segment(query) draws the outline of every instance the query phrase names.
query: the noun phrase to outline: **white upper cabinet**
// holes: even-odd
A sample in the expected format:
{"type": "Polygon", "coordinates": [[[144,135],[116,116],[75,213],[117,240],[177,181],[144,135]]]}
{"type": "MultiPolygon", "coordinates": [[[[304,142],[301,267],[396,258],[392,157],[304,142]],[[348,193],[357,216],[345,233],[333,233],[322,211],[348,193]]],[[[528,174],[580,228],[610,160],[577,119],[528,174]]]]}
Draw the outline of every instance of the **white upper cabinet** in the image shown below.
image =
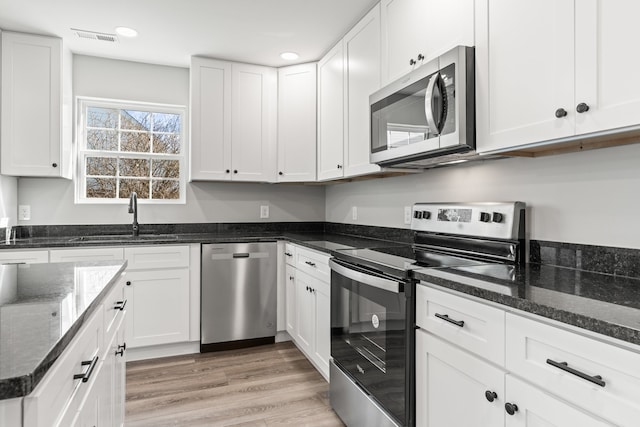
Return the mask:
{"type": "Polygon", "coordinates": [[[343,174],[344,110],[344,69],[343,46],[341,41],[328,52],[320,61],[318,65],[318,106],[317,175],[318,180],[341,178],[343,174]]]}
{"type": "Polygon", "coordinates": [[[316,125],[317,75],[315,63],[279,68],[278,73],[278,171],[277,182],[307,182],[316,180],[316,125]]]}
{"type": "Polygon", "coordinates": [[[636,19],[640,14],[640,2],[633,0],[589,0],[576,2],[576,49],[575,53],[576,63],[576,96],[572,107],[574,111],[581,102],[589,107],[588,111],[576,115],[576,134],[582,134],[630,126],[640,125],[640,81],[637,70],[640,65],[640,58],[629,50],[629,42],[640,40],[640,27],[636,19]]]}
{"type": "Polygon", "coordinates": [[[474,46],[474,0],[382,0],[380,4],[381,10],[382,45],[382,86],[399,78],[413,69],[458,45],[474,46]]]}
{"type": "Polygon", "coordinates": [[[371,164],[369,160],[370,148],[370,118],[369,95],[381,88],[380,77],[381,68],[380,29],[380,6],[376,5],[343,39],[345,74],[346,82],[345,86],[344,127],[344,177],[379,172],[381,168],[375,164],[371,164]]]}
{"type": "Polygon", "coordinates": [[[228,62],[204,58],[192,57],[191,69],[191,180],[275,181],[276,159],[277,89],[277,74],[273,68],[228,62]]]}
{"type": "Polygon", "coordinates": [[[572,0],[550,0],[514,2],[509,0],[480,0],[476,6],[476,58],[477,146],[479,152],[499,151],[536,145],[542,142],[559,142],[596,132],[610,132],[616,129],[640,124],[640,83],[634,73],[640,63],[636,55],[630,55],[623,41],[639,39],[640,29],[632,20],[640,11],[640,4],[631,0],[591,0],[576,2],[572,0]]]}
{"type": "Polygon", "coordinates": [[[192,57],[190,70],[191,100],[191,165],[190,169],[191,179],[198,180],[230,180],[231,158],[231,63],[206,58],[192,57]]]}
{"type": "Polygon", "coordinates": [[[62,39],[21,33],[3,32],[2,37],[1,152],[1,173],[5,175],[43,177],[55,177],[72,178],[72,114],[71,53],[63,48],[62,39]]]}

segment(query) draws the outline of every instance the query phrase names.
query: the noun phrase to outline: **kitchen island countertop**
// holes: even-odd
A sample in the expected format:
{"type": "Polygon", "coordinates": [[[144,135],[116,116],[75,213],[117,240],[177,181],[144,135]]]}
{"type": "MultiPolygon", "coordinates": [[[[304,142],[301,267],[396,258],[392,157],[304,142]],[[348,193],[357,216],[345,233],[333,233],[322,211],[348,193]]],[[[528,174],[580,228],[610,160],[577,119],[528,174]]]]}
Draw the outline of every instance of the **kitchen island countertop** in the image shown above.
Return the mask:
{"type": "Polygon", "coordinates": [[[53,364],[65,350],[82,326],[101,305],[102,301],[125,269],[127,261],[112,261],[39,264],[10,264],[0,265],[0,399],[22,397],[32,392],[53,364]]]}

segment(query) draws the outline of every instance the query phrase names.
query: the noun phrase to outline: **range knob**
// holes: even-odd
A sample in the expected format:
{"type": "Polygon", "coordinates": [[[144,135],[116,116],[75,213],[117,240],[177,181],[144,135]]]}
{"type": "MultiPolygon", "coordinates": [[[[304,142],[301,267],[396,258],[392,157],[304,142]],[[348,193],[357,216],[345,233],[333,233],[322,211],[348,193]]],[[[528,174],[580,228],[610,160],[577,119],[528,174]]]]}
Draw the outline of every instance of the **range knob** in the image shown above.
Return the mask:
{"type": "Polygon", "coordinates": [[[493,212],[492,217],[492,221],[497,223],[501,223],[503,220],[503,213],[493,212]]]}
{"type": "Polygon", "coordinates": [[[422,219],[430,219],[431,215],[432,214],[428,211],[422,211],[422,219]]]}
{"type": "Polygon", "coordinates": [[[489,213],[485,212],[481,212],[480,215],[480,221],[483,222],[490,222],[491,220],[491,216],[489,213]]]}
{"type": "Polygon", "coordinates": [[[423,218],[422,217],[422,211],[414,211],[414,218],[419,219],[423,218]]]}

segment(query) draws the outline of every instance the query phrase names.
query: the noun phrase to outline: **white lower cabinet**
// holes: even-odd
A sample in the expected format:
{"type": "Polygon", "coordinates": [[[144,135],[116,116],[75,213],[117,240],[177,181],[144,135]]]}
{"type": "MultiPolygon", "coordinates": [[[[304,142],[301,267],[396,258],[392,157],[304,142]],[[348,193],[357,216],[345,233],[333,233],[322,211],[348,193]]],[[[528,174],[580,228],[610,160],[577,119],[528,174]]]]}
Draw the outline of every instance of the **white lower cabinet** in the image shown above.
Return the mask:
{"type": "Polygon", "coordinates": [[[131,312],[127,322],[127,343],[131,348],[189,341],[189,269],[170,269],[163,270],[131,271],[128,275],[126,296],[131,308],[131,312]]]}
{"type": "Polygon", "coordinates": [[[124,323],[127,316],[126,303],[122,305],[122,309],[111,310],[113,305],[112,296],[123,295],[124,280],[123,276],[81,328],[63,354],[58,358],[34,391],[23,398],[23,427],[111,427],[124,425],[124,411],[125,385],[124,366],[126,359],[124,336],[124,323]],[[84,375],[85,378],[75,378],[74,375],[84,375]],[[109,329],[113,332],[105,333],[109,329]]]}
{"type": "Polygon", "coordinates": [[[285,249],[296,258],[285,266],[286,282],[286,319],[287,331],[298,347],[325,378],[329,380],[330,336],[330,279],[328,261],[329,255],[298,246],[287,244],[285,249]]]}
{"type": "Polygon", "coordinates": [[[8,251],[2,250],[4,251],[0,251],[0,264],[14,264],[23,263],[27,264],[38,263],[45,263],[49,262],[49,255],[48,251],[44,250],[26,250],[8,251]]]}
{"type": "Polygon", "coordinates": [[[439,289],[430,285],[416,287],[416,322],[420,329],[416,333],[416,426],[421,427],[450,427],[454,426],[509,427],[637,426],[640,418],[640,370],[640,348],[603,337],[599,339],[577,328],[484,302],[454,291],[439,289]],[[478,337],[492,343],[493,350],[478,344],[478,337]],[[502,334],[504,339],[492,340],[502,334]],[[502,353],[503,357],[491,356],[502,353]]]}
{"type": "Polygon", "coordinates": [[[496,427],[504,425],[504,371],[422,330],[417,330],[416,335],[416,426],[443,427],[461,426],[496,427]],[[494,400],[489,402],[486,396],[494,400]]]}

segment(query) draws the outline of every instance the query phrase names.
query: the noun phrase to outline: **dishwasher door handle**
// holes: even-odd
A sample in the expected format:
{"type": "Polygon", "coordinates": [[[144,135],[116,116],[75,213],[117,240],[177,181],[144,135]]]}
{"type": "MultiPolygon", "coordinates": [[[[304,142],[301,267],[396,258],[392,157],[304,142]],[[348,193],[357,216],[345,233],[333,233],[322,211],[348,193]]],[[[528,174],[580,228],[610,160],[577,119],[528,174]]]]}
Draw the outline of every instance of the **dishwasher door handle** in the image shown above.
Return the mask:
{"type": "Polygon", "coordinates": [[[248,253],[234,253],[233,256],[233,258],[249,258],[250,256],[250,254],[248,253]]]}

